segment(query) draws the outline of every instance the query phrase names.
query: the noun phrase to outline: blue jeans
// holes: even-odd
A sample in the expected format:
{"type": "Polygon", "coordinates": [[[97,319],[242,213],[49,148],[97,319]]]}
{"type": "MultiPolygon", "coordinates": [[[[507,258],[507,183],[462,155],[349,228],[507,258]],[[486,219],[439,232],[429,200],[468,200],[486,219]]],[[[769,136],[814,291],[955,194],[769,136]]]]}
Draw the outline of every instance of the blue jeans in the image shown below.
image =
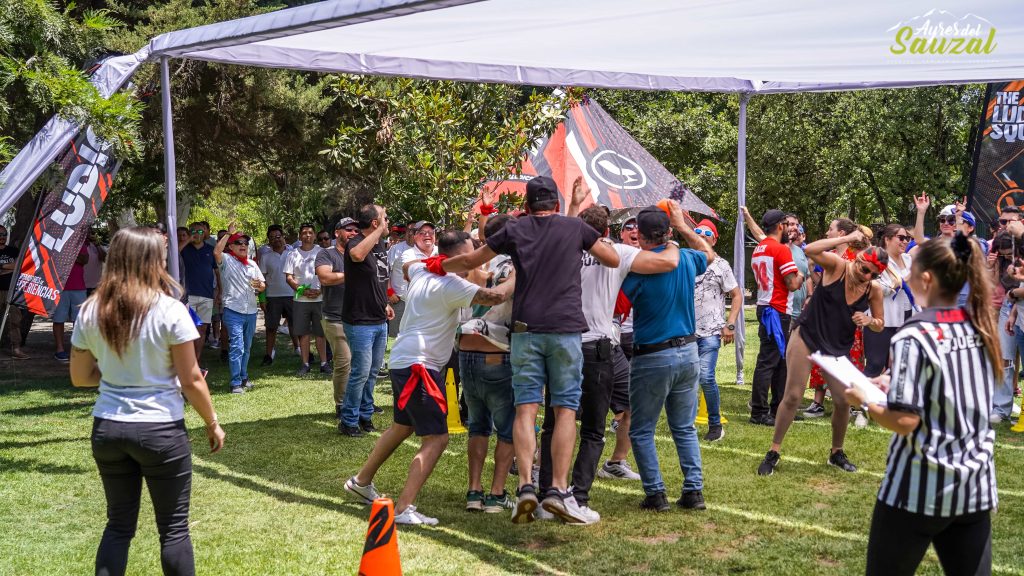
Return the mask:
{"type": "Polygon", "coordinates": [[[703,392],[707,408],[709,426],[721,426],[720,405],[720,395],[716,380],[715,374],[721,341],[720,334],[698,339],[697,343],[700,366],[700,386],[703,392]]]}
{"type": "Polygon", "coordinates": [[[358,426],[360,420],[370,420],[373,414],[373,390],[376,383],[377,374],[383,364],[386,350],[388,334],[388,323],[373,325],[354,325],[343,323],[344,328],[351,352],[351,369],[342,407],[341,420],[344,425],[352,427],[358,426]]]}
{"type": "Polygon", "coordinates": [[[467,425],[470,437],[478,436],[489,437],[495,430],[499,440],[508,443],[513,443],[513,424],[515,417],[515,408],[511,382],[512,374],[509,355],[459,351],[460,375],[463,395],[468,411],[468,421],[467,425]]]}
{"type": "Polygon", "coordinates": [[[657,423],[663,408],[666,412],[668,425],[675,443],[680,466],[684,476],[683,491],[702,490],[702,462],[697,433],[694,423],[697,407],[697,383],[700,373],[698,351],[695,343],[654,353],[636,356],[631,360],[630,403],[632,415],[629,434],[645,494],[652,495],[666,490],[661,476],[654,436],[657,423]]]}
{"type": "Polygon", "coordinates": [[[544,402],[545,385],[549,393],[551,406],[578,410],[582,389],[582,371],[583,361],[581,333],[538,333],[525,332],[511,334],[511,362],[513,373],[512,383],[516,405],[525,404],[540,404],[544,402]]]}
{"type": "Polygon", "coordinates": [[[257,313],[245,314],[236,312],[228,308],[223,308],[223,321],[229,337],[229,351],[228,355],[231,378],[231,387],[234,388],[242,385],[243,381],[248,379],[247,368],[249,361],[253,337],[256,329],[257,313]]]}
{"type": "Polygon", "coordinates": [[[1009,417],[1012,411],[1014,386],[1014,366],[1013,359],[1019,348],[1023,348],[1021,330],[1014,326],[1014,337],[1005,333],[1005,326],[1012,309],[1013,304],[1008,297],[999,311],[998,329],[1004,362],[1009,362],[1009,367],[1004,370],[1003,381],[997,384],[993,393],[992,408],[992,413],[1005,417],[1009,417]]]}

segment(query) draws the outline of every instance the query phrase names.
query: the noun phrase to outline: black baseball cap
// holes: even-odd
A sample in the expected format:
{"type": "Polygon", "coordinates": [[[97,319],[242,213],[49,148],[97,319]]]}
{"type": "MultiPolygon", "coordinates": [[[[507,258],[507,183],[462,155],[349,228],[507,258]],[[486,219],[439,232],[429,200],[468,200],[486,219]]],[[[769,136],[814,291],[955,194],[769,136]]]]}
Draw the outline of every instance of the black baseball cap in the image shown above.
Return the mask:
{"type": "Polygon", "coordinates": [[[670,229],[670,221],[668,215],[660,208],[656,206],[648,206],[640,211],[637,216],[636,220],[639,232],[645,237],[649,239],[658,239],[665,235],[670,229]]]}
{"type": "Polygon", "coordinates": [[[560,200],[561,197],[556,184],[553,179],[545,176],[538,176],[527,182],[526,189],[526,205],[530,206],[536,203],[553,200],[560,200]]]}
{"type": "Polygon", "coordinates": [[[767,210],[762,217],[761,223],[762,227],[766,233],[773,229],[778,224],[784,220],[787,216],[785,212],[775,209],[767,210]]]}

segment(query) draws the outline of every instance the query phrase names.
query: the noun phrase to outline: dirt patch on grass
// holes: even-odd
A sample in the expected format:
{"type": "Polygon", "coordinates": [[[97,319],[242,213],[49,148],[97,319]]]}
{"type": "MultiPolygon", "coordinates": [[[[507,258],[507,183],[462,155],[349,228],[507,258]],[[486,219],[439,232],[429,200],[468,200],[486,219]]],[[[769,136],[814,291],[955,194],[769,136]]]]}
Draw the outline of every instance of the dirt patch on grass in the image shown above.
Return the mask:
{"type": "Polygon", "coordinates": [[[808,479],[808,484],[811,489],[825,496],[832,496],[838,494],[843,488],[841,484],[829,478],[822,476],[816,476],[808,479]]]}
{"type": "Polygon", "coordinates": [[[817,556],[816,559],[817,564],[825,568],[834,569],[839,567],[843,564],[841,562],[833,558],[826,556],[817,556]]]}
{"type": "Polygon", "coordinates": [[[682,535],[674,533],[667,534],[645,537],[631,537],[629,539],[635,542],[651,545],[668,544],[676,543],[682,535]]]}

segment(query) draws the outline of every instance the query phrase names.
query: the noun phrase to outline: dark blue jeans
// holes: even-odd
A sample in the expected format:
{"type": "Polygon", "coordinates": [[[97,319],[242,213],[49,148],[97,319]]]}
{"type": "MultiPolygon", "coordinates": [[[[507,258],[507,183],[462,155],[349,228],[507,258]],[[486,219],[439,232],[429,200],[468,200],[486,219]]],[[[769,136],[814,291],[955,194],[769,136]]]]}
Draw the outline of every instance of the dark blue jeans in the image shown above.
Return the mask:
{"type": "Polygon", "coordinates": [[[383,364],[388,338],[388,323],[372,325],[355,325],[343,323],[345,334],[351,350],[350,376],[347,384],[342,407],[341,420],[344,425],[352,427],[357,426],[361,420],[370,420],[373,414],[373,392],[378,372],[383,364]]]}
{"type": "Polygon", "coordinates": [[[165,575],[191,575],[195,573],[193,550],[190,538],[188,520],[192,469],[190,444],[183,420],[163,423],[124,422],[95,418],[91,438],[92,450],[102,480],[107,503],[107,524],[97,551],[95,568],[98,575],[120,575],[125,573],[130,545],[137,529],[142,483],[145,478],[154,510],[161,549],[161,564],[165,575]]]}

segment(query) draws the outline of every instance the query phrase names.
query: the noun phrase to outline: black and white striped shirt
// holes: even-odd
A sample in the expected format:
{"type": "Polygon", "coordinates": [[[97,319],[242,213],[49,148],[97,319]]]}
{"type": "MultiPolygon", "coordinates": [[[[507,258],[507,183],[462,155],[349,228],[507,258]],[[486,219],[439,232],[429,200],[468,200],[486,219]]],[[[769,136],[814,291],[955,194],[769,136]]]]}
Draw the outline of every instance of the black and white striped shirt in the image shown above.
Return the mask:
{"type": "Polygon", "coordinates": [[[886,472],[877,498],[887,505],[928,516],[951,517],[992,509],[997,505],[996,477],[993,456],[995,433],[989,423],[995,376],[983,342],[962,309],[929,308],[914,317],[894,336],[891,344],[892,374],[888,396],[888,409],[915,413],[921,417],[920,425],[907,436],[893,435],[890,445],[886,472]]]}

